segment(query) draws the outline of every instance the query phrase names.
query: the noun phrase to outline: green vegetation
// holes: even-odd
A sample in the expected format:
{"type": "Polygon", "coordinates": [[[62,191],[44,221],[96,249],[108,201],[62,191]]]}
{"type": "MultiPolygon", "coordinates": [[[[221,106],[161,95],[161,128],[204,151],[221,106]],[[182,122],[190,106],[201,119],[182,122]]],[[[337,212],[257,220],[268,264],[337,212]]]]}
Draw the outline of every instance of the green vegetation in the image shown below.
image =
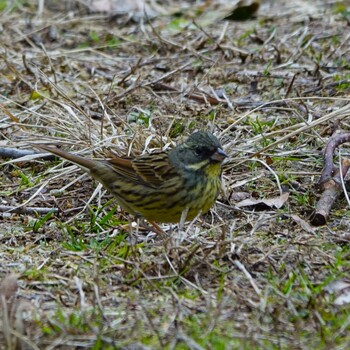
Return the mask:
{"type": "MultiPolygon", "coordinates": [[[[196,130],[212,130],[220,139],[228,156],[224,169],[225,191],[212,211],[179,230],[178,226],[159,223],[167,234],[157,235],[122,209],[95,181],[67,162],[39,158],[33,154],[27,160],[4,157],[0,175],[0,229],[1,251],[0,298],[5,301],[0,308],[0,349],[113,350],[117,349],[216,350],[305,350],[348,349],[350,342],[349,280],[350,258],[349,238],[350,216],[349,204],[340,192],[324,226],[312,226],[310,220],[322,192],[317,184],[323,167],[323,150],[331,136],[339,132],[349,133],[349,8],[343,3],[308,2],[307,6],[291,6],[286,2],[270,1],[263,4],[256,16],[245,21],[220,20],[226,12],[215,2],[173,2],[170,10],[165,6],[147,8],[147,14],[127,10],[127,16],[83,7],[83,2],[0,1],[1,20],[0,81],[1,147],[30,150],[38,143],[52,145],[88,157],[100,159],[114,155],[131,156],[170,147],[196,130]],[[248,198],[249,206],[238,205],[248,198]]],[[[334,151],[334,165],[348,157],[349,141],[334,151]]]]}

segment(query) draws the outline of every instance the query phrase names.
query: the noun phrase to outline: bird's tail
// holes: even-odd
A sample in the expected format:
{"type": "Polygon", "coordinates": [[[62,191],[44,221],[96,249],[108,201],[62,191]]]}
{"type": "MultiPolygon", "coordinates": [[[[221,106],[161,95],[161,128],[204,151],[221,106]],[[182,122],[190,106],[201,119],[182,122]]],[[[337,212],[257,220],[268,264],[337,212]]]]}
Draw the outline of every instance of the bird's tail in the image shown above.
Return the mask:
{"type": "Polygon", "coordinates": [[[46,151],[65,159],[87,170],[90,170],[96,166],[96,161],[79,156],[62,150],[58,148],[45,145],[35,145],[36,148],[46,151]]]}

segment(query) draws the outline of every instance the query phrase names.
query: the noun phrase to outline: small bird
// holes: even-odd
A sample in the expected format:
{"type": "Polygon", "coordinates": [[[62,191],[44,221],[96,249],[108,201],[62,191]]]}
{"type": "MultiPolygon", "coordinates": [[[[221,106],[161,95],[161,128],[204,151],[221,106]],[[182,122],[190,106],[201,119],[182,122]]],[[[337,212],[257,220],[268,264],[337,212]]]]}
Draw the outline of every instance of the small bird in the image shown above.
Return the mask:
{"type": "Polygon", "coordinates": [[[227,156],[217,138],[209,132],[198,131],[189,136],[187,140],[170,151],[140,155],[133,158],[120,157],[112,154],[110,158],[102,160],[89,159],[55,148],[45,145],[36,145],[37,148],[50,152],[75,164],[87,172],[104,186],[116,199],[119,205],[126,211],[134,216],[146,219],[158,230],[159,226],[154,222],[175,223],[181,220],[188,221],[193,219],[200,213],[206,213],[214,204],[221,189],[222,162],[227,156]]]}

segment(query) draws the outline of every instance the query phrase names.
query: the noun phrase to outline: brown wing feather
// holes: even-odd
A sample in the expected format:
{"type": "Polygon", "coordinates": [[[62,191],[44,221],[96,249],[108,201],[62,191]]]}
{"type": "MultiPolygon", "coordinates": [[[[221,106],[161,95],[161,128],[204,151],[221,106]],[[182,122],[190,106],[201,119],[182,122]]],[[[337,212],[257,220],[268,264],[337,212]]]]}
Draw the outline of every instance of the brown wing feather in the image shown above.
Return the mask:
{"type": "MultiPolygon", "coordinates": [[[[153,187],[160,187],[166,180],[171,178],[176,175],[177,171],[169,162],[168,153],[162,152],[142,155],[135,158],[118,157],[115,153],[111,152],[108,155],[110,159],[102,160],[94,160],[75,155],[57,148],[50,147],[45,145],[36,145],[36,147],[55,154],[72,162],[77,164],[86,169],[90,170],[92,175],[95,176],[97,171],[105,173],[103,166],[103,164],[111,166],[117,174],[128,179],[136,184],[141,183],[153,187]]],[[[96,178],[101,179],[101,173],[96,178]]]]}
{"type": "Polygon", "coordinates": [[[168,179],[172,177],[176,174],[176,171],[170,163],[166,152],[160,152],[162,153],[145,154],[132,159],[123,158],[115,155],[107,161],[113,166],[114,171],[121,175],[129,178],[136,182],[157,187],[164,183],[168,179]]]}
{"type": "Polygon", "coordinates": [[[125,158],[114,155],[116,154],[111,154],[111,158],[105,161],[110,165],[111,165],[114,171],[118,174],[123,177],[125,177],[136,183],[140,181],[140,179],[133,166],[132,158],[125,158]]]}

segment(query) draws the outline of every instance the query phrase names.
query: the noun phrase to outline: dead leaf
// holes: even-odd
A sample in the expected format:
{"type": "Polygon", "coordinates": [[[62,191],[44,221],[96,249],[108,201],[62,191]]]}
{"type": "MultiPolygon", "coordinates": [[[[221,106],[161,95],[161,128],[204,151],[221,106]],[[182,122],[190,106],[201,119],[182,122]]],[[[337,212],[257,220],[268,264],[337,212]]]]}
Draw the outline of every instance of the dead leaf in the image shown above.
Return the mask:
{"type": "Polygon", "coordinates": [[[0,296],[2,296],[7,300],[11,297],[16,293],[18,287],[17,283],[18,277],[19,279],[19,274],[9,274],[9,275],[5,277],[2,281],[0,285],[0,296]]]}
{"type": "Polygon", "coordinates": [[[203,15],[196,19],[196,23],[203,27],[211,24],[219,22],[221,20],[228,20],[241,21],[246,20],[253,17],[256,13],[259,8],[260,4],[260,0],[242,0],[238,1],[229,1],[231,2],[223,1],[218,1],[208,2],[205,4],[211,4],[204,9],[202,4],[202,9],[203,15]]]}
{"type": "Polygon", "coordinates": [[[315,229],[307,222],[298,216],[293,214],[292,216],[291,214],[291,218],[298,224],[307,232],[313,234],[315,234],[315,229]]]}
{"type": "MultiPolygon", "coordinates": [[[[35,309],[32,303],[27,300],[22,299],[17,303],[15,311],[13,328],[22,336],[26,338],[28,329],[27,328],[28,324],[34,320],[35,309]]],[[[28,349],[27,344],[24,342],[22,337],[16,337],[13,342],[18,349],[28,349]]]]}
{"type": "Polygon", "coordinates": [[[235,202],[246,200],[249,196],[249,193],[247,192],[240,191],[240,192],[233,191],[231,195],[230,196],[230,202],[231,200],[235,202]]]}
{"type": "Polygon", "coordinates": [[[8,349],[16,348],[13,346],[17,340],[14,340],[11,333],[12,325],[12,320],[10,315],[12,314],[14,304],[12,299],[9,301],[10,298],[14,296],[16,292],[18,287],[17,282],[19,275],[17,274],[10,274],[5,277],[2,281],[0,285],[0,309],[2,312],[2,332],[4,336],[8,349]]]}
{"type": "Polygon", "coordinates": [[[323,289],[327,292],[331,294],[335,294],[337,295],[335,299],[334,300],[334,304],[339,306],[350,303],[350,281],[348,280],[336,280],[331,282],[323,289]]]}
{"type": "Polygon", "coordinates": [[[129,1],[121,0],[93,0],[88,6],[91,12],[104,12],[113,15],[123,15],[127,14],[137,18],[143,18],[147,14],[148,17],[153,17],[158,14],[156,10],[152,7],[152,8],[147,4],[145,0],[127,0],[129,1]]]}
{"type": "Polygon", "coordinates": [[[347,290],[335,299],[334,302],[335,305],[340,305],[349,304],[350,302],[350,289],[347,289],[347,290]]]}
{"type": "Polygon", "coordinates": [[[2,109],[2,110],[12,121],[16,123],[20,123],[20,120],[9,111],[4,105],[0,104],[0,109],[2,109]]]}
{"type": "Polygon", "coordinates": [[[252,198],[248,199],[242,201],[235,206],[239,207],[243,207],[252,206],[257,207],[261,210],[268,208],[273,208],[273,207],[278,209],[282,207],[287,200],[288,200],[289,194],[287,191],[280,196],[272,198],[266,199],[256,199],[252,198]]]}
{"type": "Polygon", "coordinates": [[[253,17],[256,13],[260,6],[260,0],[240,0],[237,5],[231,12],[232,13],[228,13],[224,19],[227,20],[242,21],[247,20],[253,17]]]}
{"type": "Polygon", "coordinates": [[[336,293],[350,287],[350,281],[344,280],[335,280],[331,282],[326,286],[325,286],[324,290],[329,293],[336,293]]]}

